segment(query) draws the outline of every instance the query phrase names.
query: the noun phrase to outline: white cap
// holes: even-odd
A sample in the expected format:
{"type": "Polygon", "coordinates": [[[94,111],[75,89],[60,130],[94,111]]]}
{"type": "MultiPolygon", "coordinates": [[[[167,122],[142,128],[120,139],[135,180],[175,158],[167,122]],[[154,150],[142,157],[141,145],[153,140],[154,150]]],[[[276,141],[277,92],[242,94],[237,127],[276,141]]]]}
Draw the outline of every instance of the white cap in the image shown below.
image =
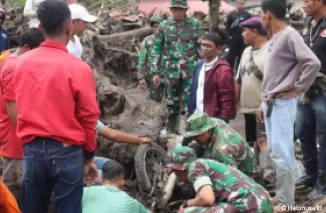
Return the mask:
{"type": "Polygon", "coordinates": [[[91,23],[96,21],[97,19],[97,17],[89,14],[86,8],[83,6],[79,4],[71,4],[70,3],[69,8],[71,12],[71,18],[74,20],[79,19],[86,22],[91,23]]]}

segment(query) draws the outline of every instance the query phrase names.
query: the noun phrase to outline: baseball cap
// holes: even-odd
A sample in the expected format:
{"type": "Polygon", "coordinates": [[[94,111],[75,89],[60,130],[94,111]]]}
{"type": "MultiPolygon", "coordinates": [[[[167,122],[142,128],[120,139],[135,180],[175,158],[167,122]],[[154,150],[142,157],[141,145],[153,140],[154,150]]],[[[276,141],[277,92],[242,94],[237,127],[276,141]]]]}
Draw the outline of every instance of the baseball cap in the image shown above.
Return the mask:
{"type": "Polygon", "coordinates": [[[245,21],[240,24],[240,27],[245,28],[256,29],[260,35],[265,36],[267,35],[267,33],[263,26],[262,25],[262,19],[259,17],[253,17],[245,21]]]}
{"type": "Polygon", "coordinates": [[[79,4],[71,4],[70,3],[69,8],[71,12],[71,18],[74,20],[79,19],[86,22],[91,23],[96,21],[97,19],[97,17],[89,14],[86,8],[83,6],[79,4]]]}

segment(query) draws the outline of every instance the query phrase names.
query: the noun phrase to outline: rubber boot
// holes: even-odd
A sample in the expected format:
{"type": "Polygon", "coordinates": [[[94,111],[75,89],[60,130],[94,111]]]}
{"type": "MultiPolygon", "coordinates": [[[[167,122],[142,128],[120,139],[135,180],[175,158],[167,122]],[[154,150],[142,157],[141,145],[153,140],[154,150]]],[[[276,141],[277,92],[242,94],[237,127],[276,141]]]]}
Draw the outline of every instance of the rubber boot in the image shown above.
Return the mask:
{"type": "Polygon", "coordinates": [[[176,116],[176,124],[175,129],[176,133],[180,135],[184,135],[185,133],[186,123],[183,117],[184,116],[181,116],[180,114],[176,116]]]}
{"type": "Polygon", "coordinates": [[[170,134],[177,134],[176,129],[177,115],[170,115],[168,116],[167,127],[167,132],[168,136],[170,134]]]}
{"type": "Polygon", "coordinates": [[[311,199],[326,195],[326,171],[322,170],[319,170],[318,173],[317,183],[316,184],[313,191],[310,194],[309,192],[308,198],[311,199]]]}

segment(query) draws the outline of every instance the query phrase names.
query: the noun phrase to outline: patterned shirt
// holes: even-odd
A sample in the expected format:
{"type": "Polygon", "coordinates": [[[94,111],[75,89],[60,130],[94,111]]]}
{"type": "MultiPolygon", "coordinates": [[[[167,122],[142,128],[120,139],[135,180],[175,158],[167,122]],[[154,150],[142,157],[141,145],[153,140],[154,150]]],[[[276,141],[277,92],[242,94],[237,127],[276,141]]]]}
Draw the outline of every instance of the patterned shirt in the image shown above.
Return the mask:
{"type": "Polygon", "coordinates": [[[199,157],[216,160],[216,161],[237,167],[240,170],[248,174],[254,173],[253,172],[255,161],[253,150],[251,149],[249,145],[238,133],[222,120],[216,119],[218,123],[216,127],[213,130],[212,134],[212,138],[210,142],[204,145],[200,145],[200,144],[196,142],[189,145],[191,147],[195,149],[198,156],[199,157]]]}

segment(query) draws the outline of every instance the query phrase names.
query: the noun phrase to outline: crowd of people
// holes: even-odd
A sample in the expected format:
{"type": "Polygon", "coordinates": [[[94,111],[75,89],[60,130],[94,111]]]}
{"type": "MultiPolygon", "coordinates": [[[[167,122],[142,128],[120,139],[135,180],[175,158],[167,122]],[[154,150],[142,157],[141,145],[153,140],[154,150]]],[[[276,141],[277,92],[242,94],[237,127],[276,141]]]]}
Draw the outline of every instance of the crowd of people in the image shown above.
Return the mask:
{"type": "MultiPolygon", "coordinates": [[[[228,46],[230,50],[227,58],[223,58],[224,42],[220,36],[213,32],[204,33],[196,19],[187,15],[188,0],[171,0],[171,16],[164,20],[155,14],[149,21],[154,33],[145,38],[140,47],[137,78],[141,89],[147,89],[151,99],[160,103],[166,94],[167,128],[168,134],[179,134],[184,136],[182,143],[168,152],[169,160],[168,168],[177,175],[179,181],[190,181],[196,193],[196,198],[185,201],[179,209],[179,213],[212,212],[287,212],[295,203],[295,185],[306,185],[314,189],[307,197],[312,198],[326,195],[326,143],[325,128],[326,77],[324,48],[326,44],[326,0],[304,0],[304,9],[308,17],[302,35],[286,23],[287,3],[283,0],[263,0],[261,4],[261,17],[252,17],[244,8],[245,0],[237,0],[237,9],[228,15],[225,25],[230,35],[228,46]],[[276,173],[276,195],[272,199],[265,188],[252,179],[258,162],[265,169],[276,173]],[[296,180],[295,174],[294,135],[301,141],[306,175],[296,180]],[[245,117],[245,139],[227,124],[236,117],[238,109],[245,117]],[[317,140],[320,148],[320,160],[317,159],[317,140]]],[[[0,207],[6,213],[48,213],[50,201],[54,199],[56,212],[74,213],[79,212],[151,212],[123,191],[125,180],[125,168],[115,160],[96,156],[96,134],[117,142],[135,144],[150,143],[152,139],[132,135],[106,127],[99,119],[100,112],[96,96],[96,86],[91,68],[82,59],[83,47],[79,38],[88,24],[96,21],[97,17],[88,13],[87,9],[78,3],[55,0],[26,1],[24,15],[30,19],[30,28],[21,35],[18,48],[9,49],[8,33],[1,27],[2,35],[0,42],[1,57],[0,80],[0,155],[3,159],[3,172],[0,183],[0,207]]],[[[5,22],[5,11],[0,10],[0,23],[5,22]]]]}

